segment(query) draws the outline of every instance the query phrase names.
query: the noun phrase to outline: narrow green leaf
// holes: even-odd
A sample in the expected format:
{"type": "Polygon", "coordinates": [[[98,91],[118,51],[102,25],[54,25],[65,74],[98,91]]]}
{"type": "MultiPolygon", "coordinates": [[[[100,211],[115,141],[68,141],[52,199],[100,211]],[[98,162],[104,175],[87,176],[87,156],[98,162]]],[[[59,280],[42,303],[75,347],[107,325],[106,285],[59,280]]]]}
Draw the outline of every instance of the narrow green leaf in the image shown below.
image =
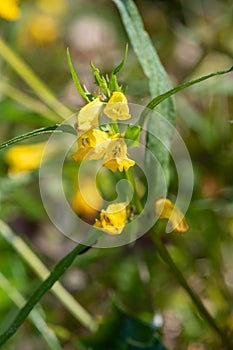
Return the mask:
{"type": "MultiPolygon", "coordinates": [[[[50,274],[41,284],[35,291],[24,306],[19,312],[15,319],[6,331],[0,335],[0,348],[9,338],[13,336],[18,329],[25,320],[31,311],[38,302],[52,287],[59,279],[64,273],[71,265],[76,257],[84,253],[90,249],[96,242],[101,233],[97,230],[90,233],[84,240],[83,244],[79,244],[57,263],[54,268],[50,274]]],[[[95,330],[97,325],[93,319],[91,325],[89,319],[89,327],[91,330],[95,330]]]]}
{"type": "MultiPolygon", "coordinates": [[[[138,11],[133,1],[131,0],[113,0],[120,12],[125,29],[126,30],[132,45],[143,70],[148,79],[150,92],[152,98],[165,92],[171,87],[168,81],[167,75],[161,63],[157,53],[147,33],[144,28],[142,20],[138,11]]],[[[168,138],[166,143],[167,149],[154,135],[153,130],[157,130],[161,128],[161,134],[164,128],[159,126],[159,121],[153,118],[149,118],[147,130],[151,130],[147,135],[147,139],[146,143],[148,151],[145,154],[145,166],[149,168],[151,173],[153,171],[155,178],[157,173],[157,167],[152,157],[153,153],[157,157],[158,161],[162,166],[166,177],[167,185],[169,182],[169,148],[171,143],[172,135],[170,132],[166,137],[168,138]]],[[[173,125],[175,124],[175,116],[173,102],[172,98],[169,98],[157,107],[158,112],[173,125]]]]}
{"type": "Polygon", "coordinates": [[[114,75],[120,71],[123,67],[126,61],[128,53],[128,44],[126,44],[125,53],[123,59],[119,65],[112,71],[113,76],[114,75]]]}
{"type": "MultiPolygon", "coordinates": [[[[33,309],[29,317],[43,337],[47,343],[48,344],[48,348],[52,350],[62,350],[61,346],[57,337],[53,329],[48,326],[41,311],[45,311],[43,310],[42,310],[40,305],[37,305],[39,306],[33,309]]],[[[20,293],[4,275],[0,272],[0,287],[8,296],[18,307],[22,307],[25,303],[25,301],[24,297],[20,293]]]]}
{"type": "Polygon", "coordinates": [[[71,58],[68,47],[67,50],[67,57],[68,63],[71,73],[73,80],[77,89],[77,90],[84,99],[88,102],[92,101],[90,99],[82,87],[80,83],[77,75],[74,69],[71,58]]]}
{"type": "Polygon", "coordinates": [[[189,87],[196,84],[213,77],[216,76],[225,74],[233,71],[233,65],[230,69],[226,70],[218,71],[201,77],[188,82],[186,82],[156,97],[149,102],[146,107],[145,112],[142,113],[143,119],[140,119],[140,125],[143,125],[143,121],[145,118],[146,114],[148,114],[149,110],[149,109],[153,109],[157,106],[163,101],[173,95],[180,91],[189,87]]]}
{"type": "Polygon", "coordinates": [[[77,135],[77,133],[74,128],[70,125],[65,124],[63,125],[56,124],[56,125],[48,127],[37,129],[29,132],[22,135],[16,136],[16,137],[4,142],[0,144],[0,149],[6,148],[7,147],[15,143],[17,143],[26,139],[43,134],[57,132],[62,132],[69,133],[75,135],[77,135]]]}

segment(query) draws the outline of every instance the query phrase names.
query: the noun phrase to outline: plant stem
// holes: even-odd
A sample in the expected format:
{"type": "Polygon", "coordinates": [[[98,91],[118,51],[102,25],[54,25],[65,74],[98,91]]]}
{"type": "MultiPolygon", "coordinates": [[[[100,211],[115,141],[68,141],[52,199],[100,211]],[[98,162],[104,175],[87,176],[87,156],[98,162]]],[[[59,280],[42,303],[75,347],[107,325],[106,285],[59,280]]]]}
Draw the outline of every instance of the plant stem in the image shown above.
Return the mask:
{"type": "Polygon", "coordinates": [[[5,60],[17,73],[33,90],[39,97],[43,101],[53,110],[60,116],[65,119],[71,115],[72,111],[67,107],[57,100],[53,94],[48,88],[36,75],[18,55],[14,53],[8,45],[4,41],[0,36],[0,54],[5,60]]]}
{"type": "MultiPolygon", "coordinates": [[[[84,243],[77,246],[59,262],[57,264],[49,275],[41,285],[40,285],[29,299],[25,305],[19,312],[15,319],[8,329],[0,336],[0,347],[13,335],[25,320],[30,312],[37,303],[45,294],[48,291],[53,287],[56,291],[56,295],[60,293],[60,300],[66,304],[66,307],[69,303],[69,309],[72,309],[75,305],[74,301],[70,304],[71,299],[68,292],[60,285],[54,285],[64,273],[68,267],[70,267],[74,260],[77,256],[82,254],[88,250],[93,245],[101,233],[94,231],[94,234],[88,235],[84,243]]],[[[97,324],[89,314],[80,306],[79,315],[79,319],[89,330],[94,331],[97,329],[97,324]]],[[[39,262],[35,260],[36,264],[36,268],[40,268],[40,274],[48,273],[46,268],[41,266],[39,262]]],[[[33,253],[27,250],[23,253],[29,254],[33,253]]],[[[4,227],[0,221],[1,227],[1,232],[4,227]]],[[[22,245],[22,240],[20,244],[22,245]]]]}
{"type": "Polygon", "coordinates": [[[126,172],[125,170],[126,179],[130,182],[132,186],[134,191],[133,200],[134,203],[137,211],[139,214],[143,209],[143,205],[142,207],[141,201],[139,197],[137,192],[134,178],[132,172],[131,168],[129,168],[126,172]]]}
{"type": "Polygon", "coordinates": [[[200,313],[207,322],[215,331],[221,338],[222,342],[225,346],[227,350],[233,349],[233,345],[231,340],[224,332],[216,323],[214,319],[209,312],[205,307],[202,302],[198,295],[193,291],[186,281],[183,275],[176,265],[165,246],[161,241],[160,237],[159,232],[156,231],[155,226],[150,232],[150,236],[152,240],[155,244],[158,252],[163,261],[168,265],[170,269],[174,276],[180,284],[186,291],[200,313]]]}

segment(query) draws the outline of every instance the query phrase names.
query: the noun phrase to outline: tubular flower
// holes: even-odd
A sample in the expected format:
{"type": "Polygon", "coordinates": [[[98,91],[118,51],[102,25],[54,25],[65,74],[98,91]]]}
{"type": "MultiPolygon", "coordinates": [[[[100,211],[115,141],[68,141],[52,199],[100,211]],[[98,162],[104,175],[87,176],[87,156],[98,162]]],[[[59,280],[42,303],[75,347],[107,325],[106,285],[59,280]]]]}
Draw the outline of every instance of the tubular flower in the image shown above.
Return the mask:
{"type": "Polygon", "coordinates": [[[122,92],[113,92],[113,93],[108,102],[104,110],[104,112],[110,119],[115,120],[126,120],[130,118],[132,116],[129,114],[129,110],[126,97],[125,96],[122,92]]]}
{"type": "Polygon", "coordinates": [[[189,227],[185,219],[183,214],[178,207],[174,206],[174,205],[170,200],[163,198],[162,198],[155,202],[155,210],[156,216],[159,216],[159,218],[164,219],[168,219],[171,226],[174,231],[179,233],[183,233],[187,231],[188,231],[189,227]]]}
{"type": "Polygon", "coordinates": [[[0,17],[1,17],[9,21],[13,21],[18,19],[20,16],[20,10],[18,6],[18,0],[3,0],[1,1],[0,2],[0,17]]]}
{"type": "MultiPolygon", "coordinates": [[[[37,169],[40,166],[46,142],[41,142],[41,143],[26,145],[20,145],[12,147],[6,152],[5,159],[9,166],[9,174],[16,175],[37,169]]],[[[47,152],[46,150],[46,155],[49,159],[54,153],[55,149],[53,151],[52,149],[47,152]]]]}
{"type": "Polygon", "coordinates": [[[88,131],[88,130],[98,126],[98,118],[102,108],[103,104],[100,100],[98,96],[97,98],[87,104],[82,108],[78,114],[78,130],[81,131],[88,131]]]}
{"type": "Polygon", "coordinates": [[[82,134],[78,139],[78,151],[72,155],[72,158],[77,161],[83,160],[84,158],[87,160],[93,160],[100,159],[104,154],[108,145],[109,138],[107,133],[100,130],[94,129],[92,129],[82,134]]]}
{"type": "Polygon", "coordinates": [[[118,170],[122,172],[123,170],[127,171],[130,167],[135,165],[135,162],[127,157],[127,147],[125,142],[122,138],[118,138],[116,139],[112,139],[108,146],[105,156],[103,160],[103,166],[108,168],[114,172],[118,170]]]}
{"type": "Polygon", "coordinates": [[[121,234],[126,224],[127,217],[126,206],[127,208],[127,203],[122,202],[124,203],[113,204],[109,205],[106,210],[102,210],[100,214],[100,220],[96,219],[94,226],[109,234],[113,235],[117,234],[121,234]]]}

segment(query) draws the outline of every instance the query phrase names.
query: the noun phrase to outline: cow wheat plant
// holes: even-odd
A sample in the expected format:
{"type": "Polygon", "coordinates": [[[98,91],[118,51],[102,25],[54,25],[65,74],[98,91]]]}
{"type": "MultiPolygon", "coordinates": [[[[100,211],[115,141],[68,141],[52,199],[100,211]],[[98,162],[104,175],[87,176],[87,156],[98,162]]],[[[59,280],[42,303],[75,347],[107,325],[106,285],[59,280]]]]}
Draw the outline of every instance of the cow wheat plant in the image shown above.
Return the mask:
{"type": "MultiPolygon", "coordinates": [[[[120,82],[120,77],[128,65],[128,43],[121,62],[108,73],[95,66],[95,57],[91,57],[90,70],[92,75],[93,85],[89,88],[76,71],[73,57],[68,48],[66,54],[68,67],[77,91],[83,101],[82,107],[77,111],[68,107],[54,97],[50,90],[4,39],[4,32],[0,38],[0,48],[1,64],[11,68],[34,93],[34,98],[12,87],[7,79],[2,79],[0,91],[27,107],[34,109],[43,122],[40,126],[29,131],[20,124],[20,134],[10,133],[11,137],[0,144],[4,167],[1,172],[1,213],[0,228],[2,249],[13,250],[17,253],[1,262],[5,267],[0,274],[0,291],[18,306],[18,311],[10,314],[4,305],[1,314],[0,349],[21,349],[17,342],[21,342],[22,330],[29,318],[37,329],[42,345],[37,348],[60,349],[148,349],[152,350],[181,349],[170,344],[165,335],[163,320],[166,310],[178,289],[177,303],[189,311],[181,326],[188,329],[182,349],[222,349],[229,350],[233,348],[232,325],[230,307],[227,322],[222,319],[220,301],[211,309],[193,280],[180,268],[186,264],[187,252],[183,252],[183,261],[177,261],[172,251],[172,246],[188,240],[194,221],[186,213],[191,202],[194,183],[192,163],[189,153],[176,126],[175,93],[214,77],[230,73],[232,68],[211,73],[172,88],[168,76],[144,27],[138,10],[132,0],[114,0],[128,36],[129,47],[133,49],[149,85],[150,99],[145,105],[130,103],[127,82],[120,82]],[[33,224],[27,241],[14,231],[17,222],[11,225],[7,198],[11,190],[24,198],[27,211],[42,221],[49,217],[55,235],[63,234],[73,247],[65,250],[54,267],[47,268],[41,253],[33,250],[33,224]],[[66,286],[66,275],[76,271],[77,284],[81,277],[76,270],[87,267],[89,272],[93,263],[95,270],[107,269],[110,293],[103,295],[105,305],[101,311],[101,300],[89,300],[101,281],[86,284],[79,302],[79,293],[74,293],[66,286]],[[25,292],[25,269],[21,267],[21,260],[27,263],[41,280],[28,285],[25,292]],[[59,299],[58,304],[47,311],[42,299],[49,291],[59,299]],[[40,186],[41,198],[38,189],[35,209],[26,192],[27,186],[40,186]],[[136,269],[134,288],[129,288],[130,269],[136,269]],[[165,294],[164,300],[149,306],[149,299],[158,298],[165,294]],[[5,269],[8,264],[16,279],[8,278],[5,269]],[[64,316],[56,318],[56,308],[64,308],[64,316]],[[160,275],[155,293],[151,278],[156,281],[158,270],[160,275]],[[129,299],[121,295],[121,289],[126,295],[128,287],[129,299]],[[152,250],[152,255],[147,255],[147,249],[152,250]],[[177,175],[176,189],[173,181],[177,175]],[[127,264],[129,257],[133,263],[127,264]],[[70,347],[64,345],[69,341],[70,347]],[[190,335],[190,343],[186,342],[190,335]]],[[[23,9],[18,2],[13,0],[0,3],[0,16],[6,21],[15,21],[22,15],[23,9]]],[[[56,37],[55,26],[47,20],[49,37],[37,37],[40,41],[51,40],[56,37]]],[[[197,241],[203,240],[201,228],[195,233],[197,241]]],[[[19,231],[23,230],[23,225],[18,221],[19,231]]],[[[226,295],[231,292],[224,289],[226,295]]]]}

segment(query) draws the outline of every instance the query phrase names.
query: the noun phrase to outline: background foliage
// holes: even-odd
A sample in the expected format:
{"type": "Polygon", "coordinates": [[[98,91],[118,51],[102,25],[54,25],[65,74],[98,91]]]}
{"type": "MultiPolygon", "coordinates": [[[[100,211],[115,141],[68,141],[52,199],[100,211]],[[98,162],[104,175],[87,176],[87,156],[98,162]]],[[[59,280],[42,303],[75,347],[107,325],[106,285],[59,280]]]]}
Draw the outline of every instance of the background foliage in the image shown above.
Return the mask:
{"type": "MultiPolygon", "coordinates": [[[[204,303],[221,326],[232,332],[233,324],[232,314],[233,272],[232,250],[233,246],[233,213],[232,160],[233,153],[232,130],[233,91],[232,74],[221,77],[217,77],[181,92],[175,96],[178,128],[189,150],[193,163],[195,182],[193,197],[187,216],[190,230],[185,236],[168,235],[163,238],[175,261],[192,287],[200,296],[204,303]]],[[[132,246],[108,249],[93,249],[79,258],[61,280],[66,289],[97,319],[101,319],[112,312],[112,299],[117,299],[131,315],[146,323],[154,323],[166,347],[175,350],[186,349],[191,350],[220,349],[219,339],[200,317],[185,292],[175,281],[167,267],[162,263],[148,237],[144,236],[132,246]]],[[[76,92],[66,59],[66,47],[69,47],[73,62],[78,71],[80,80],[93,92],[93,82],[89,67],[90,59],[104,73],[110,72],[121,60],[128,40],[117,9],[113,2],[105,0],[51,1],[51,8],[46,10],[44,1],[24,1],[20,4],[22,15],[16,22],[8,22],[2,19],[0,23],[0,33],[14,51],[20,55],[64,104],[74,111],[85,102],[76,92]]],[[[151,37],[173,86],[199,76],[231,67],[233,54],[232,25],[233,8],[230,0],[200,1],[146,1],[136,1],[146,28],[151,37]]],[[[48,219],[42,205],[39,194],[37,170],[26,177],[9,177],[4,149],[0,154],[0,218],[8,223],[14,232],[29,243],[43,262],[50,268],[75,245],[58,232],[48,219]]],[[[41,104],[34,104],[36,97],[28,86],[2,59],[0,65],[1,80],[0,85],[0,137],[2,142],[25,132],[53,124],[51,113],[41,104]]],[[[48,292],[41,302],[47,325],[54,331],[64,350],[83,349],[79,339],[90,334],[57,298],[48,292]]],[[[36,274],[15,251],[13,246],[0,236],[0,270],[14,288],[27,298],[40,282],[36,274]]],[[[127,62],[119,77],[128,87],[127,96],[130,102],[146,105],[150,99],[148,82],[130,46],[127,62]]],[[[32,323],[27,321],[6,345],[6,349],[47,349],[48,345],[32,323]]],[[[16,314],[18,310],[13,303],[0,275],[0,331],[5,330],[16,314]]],[[[75,193],[74,170],[72,164],[68,162],[65,171],[69,178],[70,194],[75,193]]],[[[175,195],[177,188],[176,172],[172,170],[170,193],[175,195]]],[[[47,140],[45,136],[38,136],[37,141],[47,140]]]]}

